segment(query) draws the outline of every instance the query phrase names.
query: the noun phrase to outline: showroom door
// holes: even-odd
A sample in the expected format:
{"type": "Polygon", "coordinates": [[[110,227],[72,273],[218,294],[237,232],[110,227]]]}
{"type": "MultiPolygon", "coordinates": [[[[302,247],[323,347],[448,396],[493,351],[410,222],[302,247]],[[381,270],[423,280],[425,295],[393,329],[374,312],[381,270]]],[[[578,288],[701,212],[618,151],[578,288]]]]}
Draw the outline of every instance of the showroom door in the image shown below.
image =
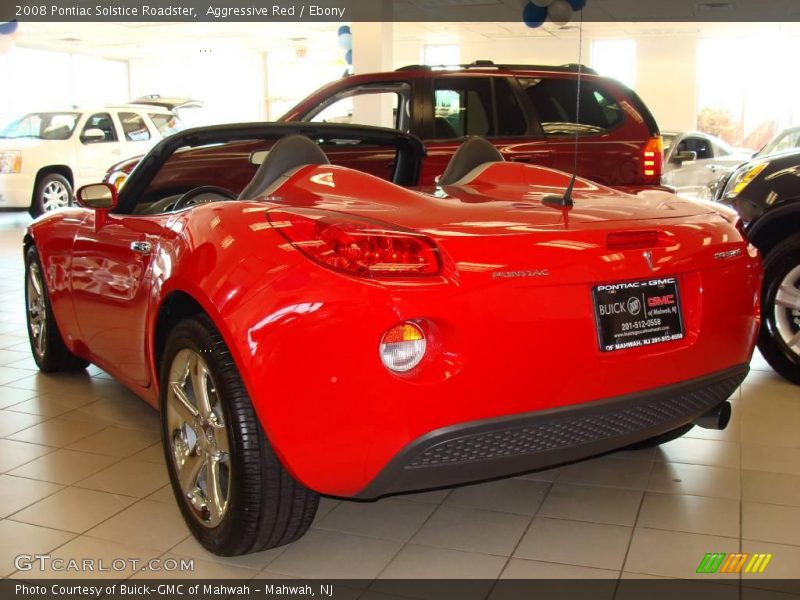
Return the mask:
{"type": "Polygon", "coordinates": [[[76,236],[71,269],[71,284],[77,321],[84,341],[91,350],[95,358],[105,364],[118,366],[122,371],[120,375],[146,387],[150,383],[147,362],[145,324],[150,286],[151,257],[155,254],[161,231],[160,223],[150,218],[138,216],[109,215],[101,226],[95,227],[96,212],[90,211],[76,236]]]}
{"type": "Polygon", "coordinates": [[[107,171],[110,167],[122,159],[122,146],[118,129],[109,113],[95,113],[88,118],[83,128],[79,139],[80,147],[78,151],[79,172],[80,176],[76,182],[76,187],[87,184],[101,182],[107,171]]]}

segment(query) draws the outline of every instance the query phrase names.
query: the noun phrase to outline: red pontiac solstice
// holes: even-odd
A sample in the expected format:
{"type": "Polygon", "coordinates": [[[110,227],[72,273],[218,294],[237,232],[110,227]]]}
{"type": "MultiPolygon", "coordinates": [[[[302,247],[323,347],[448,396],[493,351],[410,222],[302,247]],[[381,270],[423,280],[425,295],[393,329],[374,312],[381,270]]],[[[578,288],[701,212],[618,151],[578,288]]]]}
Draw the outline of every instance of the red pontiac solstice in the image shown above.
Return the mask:
{"type": "Polygon", "coordinates": [[[96,363],[161,411],[165,454],[176,499],[191,530],[206,548],[221,555],[243,554],[292,542],[309,528],[321,493],[362,499],[515,474],[640,443],[660,443],[683,434],[693,425],[724,428],[731,412],[727,399],[746,375],[759,327],[760,261],[732,211],[655,191],[632,196],[544,167],[506,162],[492,145],[477,137],[466,140],[434,187],[416,189],[424,147],[416,137],[382,128],[292,123],[224,126],[189,130],[163,140],[140,162],[120,192],[107,183],[79,189],[78,205],[35,220],[25,236],[26,302],[32,352],[42,372],[66,371],[96,363]],[[367,150],[394,165],[392,183],[357,170],[367,150]]]}

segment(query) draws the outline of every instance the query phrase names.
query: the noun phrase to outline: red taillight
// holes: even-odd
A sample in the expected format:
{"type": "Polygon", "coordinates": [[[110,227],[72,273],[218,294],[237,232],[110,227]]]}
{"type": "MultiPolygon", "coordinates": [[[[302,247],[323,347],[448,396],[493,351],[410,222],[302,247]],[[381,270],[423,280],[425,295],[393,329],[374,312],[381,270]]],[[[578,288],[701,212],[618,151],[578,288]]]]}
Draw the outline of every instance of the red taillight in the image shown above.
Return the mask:
{"type": "Polygon", "coordinates": [[[647,230],[645,231],[618,232],[608,234],[606,241],[607,248],[614,250],[636,249],[651,248],[663,245],[669,241],[669,237],[665,233],[655,230],[647,230]]]}
{"type": "Polygon", "coordinates": [[[650,138],[645,146],[642,159],[643,163],[643,173],[646,178],[652,180],[656,183],[660,183],[660,179],[662,174],[663,160],[663,140],[659,134],[650,138]]]}
{"type": "Polygon", "coordinates": [[[415,232],[402,230],[383,223],[333,212],[313,209],[276,209],[267,212],[270,223],[297,249],[310,258],[328,267],[361,276],[392,277],[434,275],[440,273],[440,261],[438,249],[432,240],[415,232]]]}

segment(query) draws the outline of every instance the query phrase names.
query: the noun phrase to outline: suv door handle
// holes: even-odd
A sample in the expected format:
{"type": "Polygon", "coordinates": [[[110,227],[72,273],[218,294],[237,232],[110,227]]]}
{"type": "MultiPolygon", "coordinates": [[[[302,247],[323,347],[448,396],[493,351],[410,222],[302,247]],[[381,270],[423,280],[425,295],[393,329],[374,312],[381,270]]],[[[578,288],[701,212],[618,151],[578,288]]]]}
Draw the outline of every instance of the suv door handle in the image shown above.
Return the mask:
{"type": "Polygon", "coordinates": [[[130,246],[131,250],[139,254],[146,255],[150,254],[152,250],[152,243],[145,241],[136,241],[132,242],[130,246]]]}

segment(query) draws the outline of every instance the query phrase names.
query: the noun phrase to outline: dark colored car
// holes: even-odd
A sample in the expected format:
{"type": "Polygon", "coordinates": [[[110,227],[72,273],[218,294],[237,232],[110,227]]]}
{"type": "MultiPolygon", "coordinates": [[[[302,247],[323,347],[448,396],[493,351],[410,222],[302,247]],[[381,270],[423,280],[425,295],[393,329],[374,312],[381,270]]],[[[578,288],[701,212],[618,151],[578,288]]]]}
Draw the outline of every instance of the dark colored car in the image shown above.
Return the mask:
{"type": "Polygon", "coordinates": [[[715,191],[715,199],[734,208],[744,222],[749,239],[764,255],[765,276],[762,294],[762,322],[758,346],[764,357],[775,370],[794,383],[800,384],[800,149],[789,152],[756,158],[742,166],[720,182],[715,191]]]}
{"type": "MultiPolygon", "coordinates": [[[[576,174],[602,184],[631,191],[660,185],[662,172],[662,142],[655,119],[637,94],[616,80],[600,77],[591,69],[577,65],[553,66],[515,65],[496,65],[490,61],[478,61],[472,64],[445,68],[413,65],[390,72],[355,75],[327,84],[286,113],[279,121],[333,122],[388,126],[413,134],[424,140],[428,153],[423,165],[421,184],[428,185],[442,173],[465,136],[481,136],[492,142],[507,160],[541,165],[569,172],[575,171],[576,135],[579,142],[576,174]],[[581,77],[579,111],[577,107],[579,73],[581,77]]],[[[374,174],[386,178],[392,169],[388,160],[376,164],[374,174]]]]}

